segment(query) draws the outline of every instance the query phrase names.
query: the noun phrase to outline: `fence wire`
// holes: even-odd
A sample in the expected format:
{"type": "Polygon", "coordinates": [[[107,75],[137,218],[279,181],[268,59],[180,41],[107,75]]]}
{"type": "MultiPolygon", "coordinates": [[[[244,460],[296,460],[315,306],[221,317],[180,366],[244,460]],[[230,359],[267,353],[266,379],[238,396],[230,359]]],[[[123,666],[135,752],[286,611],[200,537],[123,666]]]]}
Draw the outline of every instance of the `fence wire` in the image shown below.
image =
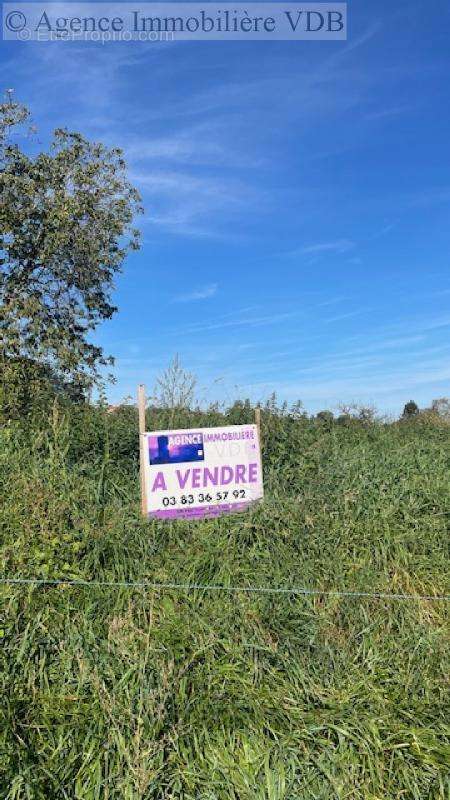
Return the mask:
{"type": "Polygon", "coordinates": [[[0,581],[0,585],[46,587],[44,586],[63,587],[133,589],[161,591],[168,590],[190,592],[196,591],[213,592],[244,593],[301,596],[315,596],[381,600],[392,601],[417,601],[450,602],[450,595],[427,595],[399,593],[355,591],[351,590],[324,590],[317,588],[295,587],[279,587],[239,586],[212,584],[180,583],[164,583],[141,581],[114,581],[58,579],[18,578],[2,577],[0,581]]]}

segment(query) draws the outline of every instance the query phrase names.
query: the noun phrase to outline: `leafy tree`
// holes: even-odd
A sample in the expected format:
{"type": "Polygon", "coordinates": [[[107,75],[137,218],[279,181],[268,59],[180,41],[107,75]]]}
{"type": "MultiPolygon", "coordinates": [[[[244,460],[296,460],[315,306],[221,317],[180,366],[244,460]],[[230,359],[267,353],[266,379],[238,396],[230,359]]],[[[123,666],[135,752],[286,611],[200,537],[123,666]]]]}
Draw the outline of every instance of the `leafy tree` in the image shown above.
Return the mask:
{"type": "Polygon", "coordinates": [[[405,404],[402,415],[402,419],[410,419],[416,417],[420,412],[419,406],[415,402],[411,400],[405,404]]]}
{"type": "Polygon", "coordinates": [[[82,388],[90,386],[99,376],[100,368],[113,362],[90,339],[91,331],[103,320],[110,318],[116,310],[110,301],[113,280],[129,250],[139,248],[139,233],[132,225],[134,215],[141,210],[139,194],[127,179],[125,163],[121,151],[90,142],[80,134],[61,129],[55,130],[49,151],[31,155],[19,146],[19,135],[29,121],[28,109],[14,102],[11,97],[0,106],[0,355],[4,366],[8,359],[27,359],[47,366],[66,381],[82,388]]]}
{"type": "Polygon", "coordinates": [[[353,423],[360,423],[366,426],[372,426],[377,420],[377,411],[375,407],[371,405],[365,405],[357,403],[351,403],[347,404],[340,404],[339,407],[340,415],[337,419],[337,422],[342,425],[350,425],[353,423]]]}
{"type": "Polygon", "coordinates": [[[70,387],[70,391],[66,391],[65,387],[49,367],[25,358],[9,358],[2,361],[2,368],[0,372],[0,424],[7,420],[29,416],[42,409],[48,409],[56,395],[61,399],[80,401],[80,395],[74,396],[75,386],[70,387]]]}

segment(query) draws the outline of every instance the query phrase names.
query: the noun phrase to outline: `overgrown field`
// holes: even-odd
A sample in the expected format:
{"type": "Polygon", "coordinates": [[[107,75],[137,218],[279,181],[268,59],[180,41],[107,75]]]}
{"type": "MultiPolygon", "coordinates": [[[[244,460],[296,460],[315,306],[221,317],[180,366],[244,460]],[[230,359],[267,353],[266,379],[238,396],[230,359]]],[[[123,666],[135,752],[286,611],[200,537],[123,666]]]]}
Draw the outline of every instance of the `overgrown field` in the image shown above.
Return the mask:
{"type": "MultiPolygon", "coordinates": [[[[449,603],[425,601],[407,601],[195,591],[70,587],[63,584],[56,587],[0,586],[0,797],[9,800],[163,800],[330,800],[334,798],[366,800],[446,800],[450,797],[449,658],[449,603]]],[[[389,425],[352,423],[345,426],[265,412],[263,419],[266,502],[252,513],[198,523],[140,521],[135,411],[128,408],[111,415],[90,408],[76,408],[65,415],[55,412],[47,425],[7,424],[1,432],[1,573],[6,576],[171,582],[243,586],[297,586],[434,595],[449,594],[450,425],[427,419],[389,425]]],[[[151,426],[199,424],[199,415],[154,413],[151,426]]],[[[226,418],[232,423],[251,421],[251,408],[234,408],[226,418]]],[[[221,423],[224,417],[213,411],[202,416],[203,424],[221,423]]]]}

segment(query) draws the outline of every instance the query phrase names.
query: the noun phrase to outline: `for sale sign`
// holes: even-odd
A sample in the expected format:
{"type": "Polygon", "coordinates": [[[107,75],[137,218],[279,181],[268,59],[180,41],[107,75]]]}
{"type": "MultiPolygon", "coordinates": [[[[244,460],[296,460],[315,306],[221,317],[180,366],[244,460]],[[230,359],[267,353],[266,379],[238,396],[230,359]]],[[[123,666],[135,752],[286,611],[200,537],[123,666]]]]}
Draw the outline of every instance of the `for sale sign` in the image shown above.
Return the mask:
{"type": "Polygon", "coordinates": [[[253,425],[247,425],[151,432],[144,434],[144,471],[146,508],[149,515],[164,518],[197,518],[244,510],[251,504],[263,498],[262,469],[258,427],[253,425]]]}

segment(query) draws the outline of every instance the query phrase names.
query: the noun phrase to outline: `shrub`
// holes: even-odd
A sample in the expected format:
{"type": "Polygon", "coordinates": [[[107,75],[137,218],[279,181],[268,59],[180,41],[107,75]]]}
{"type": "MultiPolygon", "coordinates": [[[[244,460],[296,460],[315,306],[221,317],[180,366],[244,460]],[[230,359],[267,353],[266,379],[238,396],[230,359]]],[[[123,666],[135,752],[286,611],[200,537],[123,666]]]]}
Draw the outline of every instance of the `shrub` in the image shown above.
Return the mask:
{"type": "Polygon", "coordinates": [[[402,415],[402,418],[408,420],[416,417],[420,412],[419,406],[415,402],[411,400],[405,404],[402,415]]]}

